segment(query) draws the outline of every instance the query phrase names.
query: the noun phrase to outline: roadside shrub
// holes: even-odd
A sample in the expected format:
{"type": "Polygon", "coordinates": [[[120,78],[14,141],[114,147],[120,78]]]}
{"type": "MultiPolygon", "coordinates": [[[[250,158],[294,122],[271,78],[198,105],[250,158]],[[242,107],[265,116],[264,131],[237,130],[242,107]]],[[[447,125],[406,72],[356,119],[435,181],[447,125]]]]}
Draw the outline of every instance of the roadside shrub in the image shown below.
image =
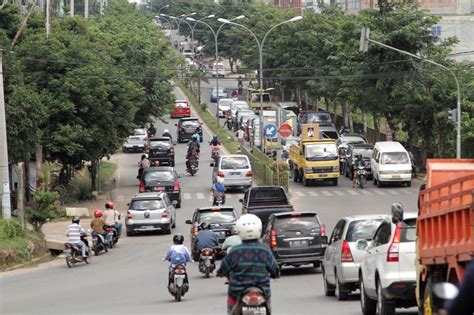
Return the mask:
{"type": "Polygon", "coordinates": [[[15,219],[11,219],[7,220],[5,219],[1,219],[0,222],[0,239],[9,239],[24,235],[24,229],[22,225],[19,221],[15,219]]]}
{"type": "Polygon", "coordinates": [[[201,103],[200,105],[201,111],[206,111],[208,106],[207,105],[206,103],[201,103]]]}
{"type": "Polygon", "coordinates": [[[33,227],[35,231],[41,232],[42,227],[47,221],[61,217],[65,216],[65,210],[58,206],[57,202],[61,196],[56,192],[42,192],[38,191],[34,193],[35,203],[34,207],[26,208],[26,216],[28,221],[33,227]]]}

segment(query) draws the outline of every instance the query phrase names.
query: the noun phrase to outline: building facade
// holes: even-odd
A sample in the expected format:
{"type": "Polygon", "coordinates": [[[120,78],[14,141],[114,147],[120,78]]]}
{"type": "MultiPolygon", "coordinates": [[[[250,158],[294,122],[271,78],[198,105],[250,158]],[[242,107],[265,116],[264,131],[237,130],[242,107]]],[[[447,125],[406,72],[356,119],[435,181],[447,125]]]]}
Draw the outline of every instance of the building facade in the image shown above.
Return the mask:
{"type": "Polygon", "coordinates": [[[274,0],[274,5],[280,7],[284,9],[289,9],[293,8],[296,12],[297,14],[301,14],[302,10],[302,0],[274,0]]]}

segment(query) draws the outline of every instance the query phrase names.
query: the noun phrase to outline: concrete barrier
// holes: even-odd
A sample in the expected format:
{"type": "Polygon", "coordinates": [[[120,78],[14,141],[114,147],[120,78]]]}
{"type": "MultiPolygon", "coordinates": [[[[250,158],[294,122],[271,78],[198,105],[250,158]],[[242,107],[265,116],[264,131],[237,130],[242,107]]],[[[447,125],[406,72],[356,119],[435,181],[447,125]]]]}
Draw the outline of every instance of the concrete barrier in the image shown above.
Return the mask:
{"type": "Polygon", "coordinates": [[[84,217],[89,217],[89,212],[88,208],[82,208],[70,207],[66,207],[66,215],[71,217],[73,216],[77,216],[81,217],[86,216],[84,217]]]}

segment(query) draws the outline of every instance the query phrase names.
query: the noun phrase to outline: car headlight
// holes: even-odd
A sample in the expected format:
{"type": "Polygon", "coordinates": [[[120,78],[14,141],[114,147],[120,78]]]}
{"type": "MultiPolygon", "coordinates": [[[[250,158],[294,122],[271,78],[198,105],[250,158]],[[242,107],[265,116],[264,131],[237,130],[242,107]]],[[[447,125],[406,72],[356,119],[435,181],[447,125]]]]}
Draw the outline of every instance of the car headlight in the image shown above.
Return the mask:
{"type": "Polygon", "coordinates": [[[410,174],[413,172],[410,170],[405,170],[401,173],[406,174],[410,174]]]}
{"type": "Polygon", "coordinates": [[[306,173],[312,173],[313,171],[312,167],[305,167],[304,170],[306,173]]]}
{"type": "Polygon", "coordinates": [[[339,165],[335,166],[333,166],[332,169],[333,172],[339,172],[340,168],[339,169],[339,165]]]}

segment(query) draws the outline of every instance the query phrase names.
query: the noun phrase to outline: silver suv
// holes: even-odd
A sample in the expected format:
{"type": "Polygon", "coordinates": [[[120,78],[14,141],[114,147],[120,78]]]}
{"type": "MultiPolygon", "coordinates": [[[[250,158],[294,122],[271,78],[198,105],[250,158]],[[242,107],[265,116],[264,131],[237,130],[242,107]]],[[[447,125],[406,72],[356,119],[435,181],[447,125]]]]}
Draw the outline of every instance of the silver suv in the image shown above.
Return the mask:
{"type": "Polygon", "coordinates": [[[175,207],[176,201],[171,202],[166,193],[162,192],[147,192],[136,194],[128,205],[129,207],[125,221],[127,236],[131,236],[137,232],[162,231],[166,234],[171,234],[171,229],[176,227],[176,212],[175,207]]]}

